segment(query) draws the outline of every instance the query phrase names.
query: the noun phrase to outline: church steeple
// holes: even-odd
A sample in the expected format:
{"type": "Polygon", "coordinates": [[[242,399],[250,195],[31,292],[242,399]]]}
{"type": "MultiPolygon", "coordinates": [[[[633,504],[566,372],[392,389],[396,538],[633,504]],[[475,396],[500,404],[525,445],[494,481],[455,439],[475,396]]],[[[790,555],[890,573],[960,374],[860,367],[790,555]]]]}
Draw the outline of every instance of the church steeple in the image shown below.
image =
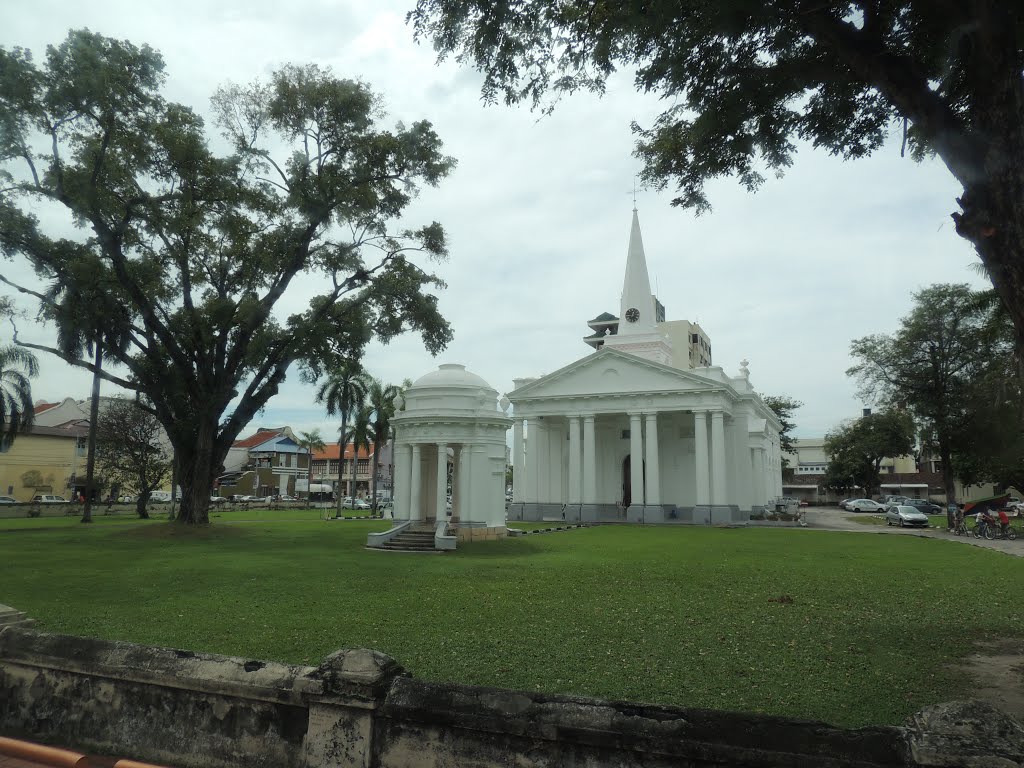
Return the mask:
{"type": "Polygon", "coordinates": [[[653,332],[655,328],[654,306],[637,210],[634,206],[627,255],[627,260],[621,296],[618,335],[634,335],[653,332]]]}
{"type": "Polygon", "coordinates": [[[637,211],[634,206],[627,256],[627,260],[620,302],[620,314],[618,320],[617,333],[603,337],[603,347],[615,349],[668,365],[672,359],[672,347],[667,337],[658,330],[654,298],[651,292],[649,278],[637,211]]]}

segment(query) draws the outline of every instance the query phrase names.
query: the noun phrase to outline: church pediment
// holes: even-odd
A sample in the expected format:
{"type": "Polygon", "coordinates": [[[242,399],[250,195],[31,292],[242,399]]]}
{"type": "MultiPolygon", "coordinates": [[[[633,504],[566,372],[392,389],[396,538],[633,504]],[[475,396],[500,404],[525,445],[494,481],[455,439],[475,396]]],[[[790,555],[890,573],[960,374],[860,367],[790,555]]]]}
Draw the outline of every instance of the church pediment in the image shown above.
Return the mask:
{"type": "Polygon", "coordinates": [[[602,349],[559,370],[539,378],[509,393],[507,397],[514,403],[525,400],[600,395],[627,395],[689,391],[696,392],[721,391],[728,388],[724,383],[692,371],[684,371],[612,349],[602,349]]]}

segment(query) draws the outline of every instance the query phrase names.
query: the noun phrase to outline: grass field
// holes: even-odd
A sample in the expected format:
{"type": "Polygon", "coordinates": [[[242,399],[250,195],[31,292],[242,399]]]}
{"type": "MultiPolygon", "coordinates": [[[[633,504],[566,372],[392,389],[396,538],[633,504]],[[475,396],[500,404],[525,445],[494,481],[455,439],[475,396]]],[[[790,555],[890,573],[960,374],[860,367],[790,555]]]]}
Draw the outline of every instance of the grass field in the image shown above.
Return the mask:
{"type": "Polygon", "coordinates": [[[0,523],[0,601],[26,611],[48,630],[312,665],[339,647],[370,647],[385,651],[422,678],[681,705],[767,712],[851,725],[896,723],[925,704],[961,696],[967,691],[953,664],[979,640],[1024,637],[1024,610],[1017,587],[1024,572],[1024,560],[946,541],[797,530],[603,527],[461,546],[455,554],[440,556],[397,555],[363,550],[367,531],[386,529],[388,522],[329,522],[307,519],[224,524],[233,513],[223,513],[219,523],[200,531],[126,518],[89,527],[61,517],[62,526],[17,530],[9,520],[0,523]],[[977,584],[992,586],[984,600],[977,600],[977,584]]]}

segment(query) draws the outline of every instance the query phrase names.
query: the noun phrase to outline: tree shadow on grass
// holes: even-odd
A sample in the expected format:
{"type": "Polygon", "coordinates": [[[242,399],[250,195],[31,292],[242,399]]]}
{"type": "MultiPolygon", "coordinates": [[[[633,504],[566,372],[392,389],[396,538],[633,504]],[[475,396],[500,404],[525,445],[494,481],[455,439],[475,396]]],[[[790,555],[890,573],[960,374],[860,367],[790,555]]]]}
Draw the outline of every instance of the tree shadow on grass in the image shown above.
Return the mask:
{"type": "Polygon", "coordinates": [[[460,542],[454,554],[456,557],[468,559],[484,559],[492,557],[499,557],[503,558],[528,556],[542,552],[542,546],[530,537],[508,537],[500,540],[467,542],[460,542]]]}
{"type": "Polygon", "coordinates": [[[250,531],[241,526],[227,525],[187,525],[170,521],[165,523],[131,528],[123,531],[119,531],[114,535],[121,538],[151,540],[167,540],[186,541],[195,540],[204,541],[230,539],[250,536],[250,531]]]}

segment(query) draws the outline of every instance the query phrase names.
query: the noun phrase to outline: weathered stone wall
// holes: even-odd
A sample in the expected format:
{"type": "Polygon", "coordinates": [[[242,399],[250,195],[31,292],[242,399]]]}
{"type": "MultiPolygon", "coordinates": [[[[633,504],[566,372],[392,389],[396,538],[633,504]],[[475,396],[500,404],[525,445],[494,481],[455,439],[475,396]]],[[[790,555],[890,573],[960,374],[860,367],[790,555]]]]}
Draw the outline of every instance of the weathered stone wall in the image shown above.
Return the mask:
{"type": "Polygon", "coordinates": [[[131,753],[139,758],[189,768],[223,768],[230,766],[409,768],[604,766],[770,767],[1024,765],[1024,727],[978,704],[941,706],[918,714],[906,728],[841,729],[818,723],[754,715],[612,702],[412,680],[390,657],[368,650],[337,651],[314,668],[41,633],[19,626],[0,627],[0,734],[108,753],[131,753]]]}

